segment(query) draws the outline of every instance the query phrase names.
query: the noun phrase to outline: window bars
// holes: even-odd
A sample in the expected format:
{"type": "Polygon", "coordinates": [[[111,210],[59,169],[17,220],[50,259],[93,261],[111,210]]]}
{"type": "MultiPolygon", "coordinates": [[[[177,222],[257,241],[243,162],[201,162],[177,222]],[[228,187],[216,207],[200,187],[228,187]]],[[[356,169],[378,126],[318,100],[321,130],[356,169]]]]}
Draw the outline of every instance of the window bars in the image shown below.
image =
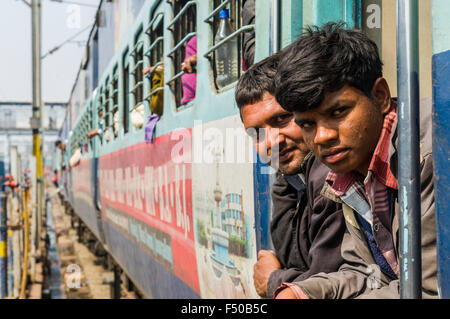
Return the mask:
{"type": "Polygon", "coordinates": [[[182,87],[181,78],[184,73],[181,69],[181,66],[184,61],[185,55],[184,49],[188,41],[196,35],[196,16],[197,14],[196,1],[176,0],[166,1],[171,4],[175,16],[166,28],[172,32],[175,44],[167,55],[172,60],[174,67],[174,76],[166,81],[165,84],[170,86],[174,94],[177,107],[181,106],[182,94],[183,94],[182,87]]]}
{"type": "Polygon", "coordinates": [[[151,67],[151,71],[147,72],[144,77],[149,81],[150,93],[143,98],[150,102],[153,95],[164,90],[164,85],[160,87],[153,89],[152,81],[154,73],[158,67],[164,66],[163,56],[164,56],[163,50],[164,40],[163,32],[164,32],[163,26],[164,22],[164,12],[157,12],[154,16],[150,22],[148,27],[145,32],[148,36],[150,44],[148,50],[144,51],[144,55],[148,60],[151,67]]]}
{"type": "Polygon", "coordinates": [[[112,118],[112,123],[111,125],[114,137],[115,138],[117,138],[118,134],[118,127],[116,130],[115,125],[116,122],[115,117],[117,112],[118,114],[119,110],[119,106],[118,99],[119,95],[118,84],[118,66],[116,65],[113,70],[113,74],[112,76],[110,85],[111,93],[110,101],[112,118]]]}
{"type": "Polygon", "coordinates": [[[139,106],[143,102],[144,98],[143,94],[144,90],[144,80],[142,71],[144,66],[144,45],[142,28],[138,33],[136,37],[135,45],[130,53],[130,57],[132,57],[134,66],[129,73],[133,75],[133,86],[129,93],[133,95],[133,106],[129,112],[131,112],[139,106]]]}
{"type": "MultiPolygon", "coordinates": [[[[214,0],[214,9],[204,20],[204,22],[209,24],[212,29],[213,36],[214,38],[218,30],[219,22],[218,15],[220,11],[228,7],[230,11],[230,21],[232,26],[235,31],[224,39],[210,47],[203,56],[211,61],[214,72],[214,79],[216,82],[217,72],[215,64],[215,51],[233,38],[240,36],[245,32],[252,30],[256,27],[253,25],[248,25],[242,26],[242,18],[241,9],[242,5],[240,0],[225,0],[220,2],[220,0],[214,0]]],[[[242,53],[240,49],[242,46],[242,39],[239,37],[237,51],[238,49],[237,59],[238,59],[237,63],[239,72],[238,79],[241,75],[242,65],[241,61],[242,57],[242,53]]]]}
{"type": "MultiPolygon", "coordinates": [[[[104,130],[104,126],[101,121],[102,121],[102,119],[99,114],[101,110],[102,111],[104,115],[103,104],[103,87],[100,87],[98,97],[96,101],[96,109],[98,121],[97,123],[98,129],[100,129],[104,130]]],[[[102,133],[99,137],[100,142],[102,145],[103,141],[103,135],[102,133]]]]}
{"type": "MultiPolygon", "coordinates": [[[[111,111],[110,106],[110,90],[111,92],[109,85],[109,77],[105,80],[105,84],[103,94],[103,110],[104,126],[104,130],[103,135],[105,135],[111,125],[111,121],[110,114],[111,111]]],[[[106,139],[107,143],[111,139],[106,139]]]]}
{"type": "Polygon", "coordinates": [[[124,134],[128,133],[129,129],[129,73],[129,62],[128,60],[129,54],[126,50],[123,56],[123,68],[122,72],[123,80],[123,86],[122,88],[124,93],[123,96],[123,111],[122,118],[123,122],[122,122],[124,130],[124,134]]]}

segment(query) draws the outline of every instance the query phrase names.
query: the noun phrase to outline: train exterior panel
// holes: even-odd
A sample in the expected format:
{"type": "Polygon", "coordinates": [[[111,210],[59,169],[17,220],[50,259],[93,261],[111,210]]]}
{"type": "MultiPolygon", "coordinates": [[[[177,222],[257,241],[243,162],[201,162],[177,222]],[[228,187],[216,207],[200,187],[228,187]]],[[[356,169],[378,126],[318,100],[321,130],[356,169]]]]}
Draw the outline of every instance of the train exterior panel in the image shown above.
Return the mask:
{"type": "Polygon", "coordinates": [[[95,159],[85,158],[80,160],[80,164],[73,168],[71,173],[72,181],[71,185],[73,206],[76,212],[99,240],[101,239],[101,226],[93,199],[93,191],[92,166],[95,159]]]}
{"type": "Polygon", "coordinates": [[[448,16],[450,10],[447,2],[438,0],[434,0],[432,8],[433,22],[433,113],[433,152],[436,176],[435,183],[436,217],[437,221],[438,277],[440,291],[439,292],[440,296],[444,298],[450,298],[450,225],[448,192],[450,188],[450,177],[448,168],[450,156],[449,152],[450,148],[450,133],[449,129],[450,109],[450,40],[448,16]]]}

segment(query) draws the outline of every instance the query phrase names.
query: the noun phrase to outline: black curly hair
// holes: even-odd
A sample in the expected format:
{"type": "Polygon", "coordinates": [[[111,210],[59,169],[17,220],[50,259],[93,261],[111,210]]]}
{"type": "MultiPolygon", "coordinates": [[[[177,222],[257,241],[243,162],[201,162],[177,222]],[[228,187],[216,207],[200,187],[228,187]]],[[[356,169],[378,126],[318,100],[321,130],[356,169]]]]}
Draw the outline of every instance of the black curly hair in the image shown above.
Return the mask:
{"type": "Polygon", "coordinates": [[[351,30],[345,29],[345,23],[328,23],[320,28],[316,26],[308,27],[304,33],[297,40],[280,52],[278,68],[274,81],[276,99],[283,108],[291,112],[295,111],[302,112],[319,106],[323,99],[326,92],[334,92],[340,89],[345,85],[350,85],[360,90],[370,98],[370,93],[374,83],[382,74],[382,65],[376,44],[371,40],[360,30],[355,29],[351,30]]]}

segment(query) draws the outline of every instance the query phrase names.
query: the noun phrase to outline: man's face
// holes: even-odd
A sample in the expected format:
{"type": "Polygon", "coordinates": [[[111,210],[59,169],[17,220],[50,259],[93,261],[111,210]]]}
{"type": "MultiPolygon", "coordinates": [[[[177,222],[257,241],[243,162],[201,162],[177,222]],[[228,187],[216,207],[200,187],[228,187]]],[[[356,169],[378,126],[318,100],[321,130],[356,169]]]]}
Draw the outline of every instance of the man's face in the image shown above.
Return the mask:
{"type": "Polygon", "coordinates": [[[382,129],[384,116],[390,108],[390,101],[387,108],[382,102],[378,103],[375,101],[389,101],[385,98],[369,99],[362,91],[350,86],[345,86],[337,92],[326,93],[322,102],[317,108],[304,112],[294,112],[295,121],[302,129],[304,140],[309,147],[321,161],[337,173],[349,172],[354,170],[366,175],[382,129]]]}
{"type": "Polygon", "coordinates": [[[284,110],[277,102],[274,96],[265,92],[261,101],[244,106],[241,110],[241,117],[247,133],[252,137],[259,155],[266,163],[286,174],[290,175],[299,173],[301,163],[309,151],[303,140],[301,129],[295,124],[293,114],[284,110]]]}

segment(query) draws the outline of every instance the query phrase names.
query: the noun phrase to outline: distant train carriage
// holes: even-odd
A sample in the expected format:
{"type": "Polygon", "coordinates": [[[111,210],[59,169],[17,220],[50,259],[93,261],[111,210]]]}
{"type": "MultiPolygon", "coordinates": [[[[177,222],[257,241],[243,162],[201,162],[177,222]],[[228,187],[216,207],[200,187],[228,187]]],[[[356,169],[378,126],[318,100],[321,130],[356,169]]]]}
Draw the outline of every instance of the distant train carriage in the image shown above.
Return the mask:
{"type": "MultiPolygon", "coordinates": [[[[234,99],[234,83],[221,87],[215,62],[218,48],[237,38],[234,57],[238,75],[245,71],[242,54],[243,33],[255,36],[255,61],[260,60],[292,42],[301,32],[303,26],[341,20],[346,22],[348,27],[362,28],[378,44],[385,67],[385,76],[395,89],[396,77],[395,2],[379,0],[282,0],[256,1],[254,25],[242,25],[242,0],[160,0],[134,1],[102,1],[70,100],[63,137],[68,139],[64,163],[71,169],[64,176],[67,186],[66,197],[74,210],[139,290],[148,298],[257,298],[252,277],[257,251],[262,248],[271,248],[269,229],[271,210],[270,192],[273,176],[257,156],[245,134],[234,99]],[[187,78],[181,66],[187,55],[196,53],[197,57],[196,74],[189,79],[196,88],[188,99],[182,81],[187,78]],[[229,9],[233,33],[223,41],[215,44],[214,37],[218,28],[220,9],[229,9]],[[98,132],[91,140],[86,135],[94,130],[98,132]]],[[[421,61],[429,61],[431,57],[431,1],[420,1],[421,39],[421,61]]],[[[420,72],[422,98],[431,98],[431,66],[423,63],[420,72]]]]}

